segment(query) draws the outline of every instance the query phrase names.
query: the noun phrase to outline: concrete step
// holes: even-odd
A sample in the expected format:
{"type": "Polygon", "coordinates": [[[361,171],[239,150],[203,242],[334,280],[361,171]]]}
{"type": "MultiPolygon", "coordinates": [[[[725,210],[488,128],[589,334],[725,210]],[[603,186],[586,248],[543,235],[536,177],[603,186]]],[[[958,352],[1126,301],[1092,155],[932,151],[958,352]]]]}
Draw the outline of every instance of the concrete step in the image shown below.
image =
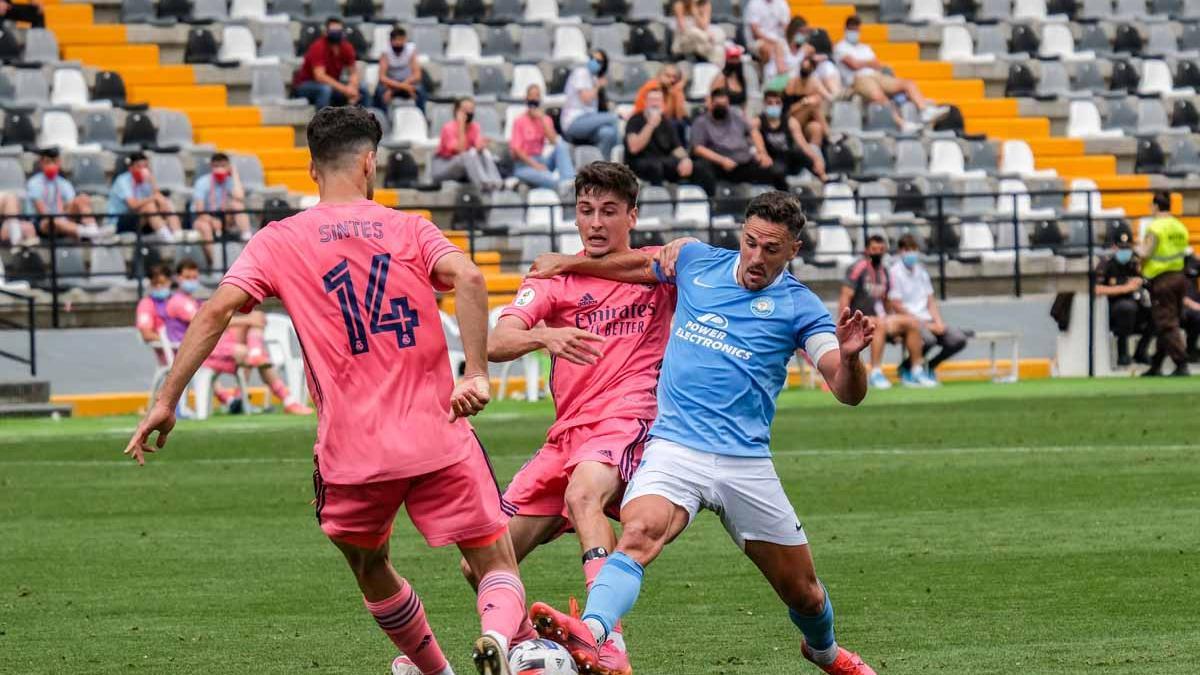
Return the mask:
{"type": "Polygon", "coordinates": [[[66,417],[72,416],[73,406],[63,404],[41,403],[2,403],[0,407],[0,419],[11,418],[66,417]]]}
{"type": "Polygon", "coordinates": [[[14,380],[12,381],[0,381],[0,404],[44,404],[49,402],[50,390],[50,385],[48,381],[27,380],[14,380]]]}

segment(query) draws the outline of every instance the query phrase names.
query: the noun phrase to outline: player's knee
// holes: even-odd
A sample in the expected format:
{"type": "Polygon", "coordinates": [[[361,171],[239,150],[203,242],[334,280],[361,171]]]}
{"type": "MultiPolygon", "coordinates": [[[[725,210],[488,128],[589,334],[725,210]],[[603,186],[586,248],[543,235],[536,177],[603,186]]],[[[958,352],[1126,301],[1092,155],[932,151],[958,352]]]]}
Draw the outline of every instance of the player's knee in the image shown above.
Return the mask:
{"type": "Polygon", "coordinates": [[[345,557],[347,562],[356,578],[362,580],[373,576],[389,566],[390,562],[389,554],[386,548],[382,548],[373,550],[339,545],[345,557]]]}
{"type": "Polygon", "coordinates": [[[824,609],[825,595],[824,589],[816,578],[799,578],[786,582],[780,593],[788,607],[805,616],[813,616],[821,613],[824,609]]]}
{"type": "Polygon", "coordinates": [[[472,586],[477,586],[478,582],[476,575],[468,562],[465,558],[460,557],[459,568],[466,581],[472,586]]]}
{"type": "Polygon", "coordinates": [[[662,528],[654,527],[642,520],[635,520],[623,524],[623,531],[619,542],[618,549],[643,564],[655,558],[663,547],[665,532],[662,528]]]}

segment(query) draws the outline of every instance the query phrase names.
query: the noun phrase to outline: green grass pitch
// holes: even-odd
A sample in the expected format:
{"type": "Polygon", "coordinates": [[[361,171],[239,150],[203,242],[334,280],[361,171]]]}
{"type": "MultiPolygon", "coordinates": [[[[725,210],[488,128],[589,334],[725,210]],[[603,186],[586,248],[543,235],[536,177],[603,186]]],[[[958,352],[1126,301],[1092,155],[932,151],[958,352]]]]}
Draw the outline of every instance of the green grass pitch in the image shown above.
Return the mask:
{"type": "MultiPolygon", "coordinates": [[[[876,392],[858,409],[841,408],[820,392],[785,392],[774,429],[777,467],[810,535],[819,572],[832,593],[841,643],[860,652],[882,673],[1144,673],[1194,675],[1200,666],[1200,388],[1195,381],[1119,381],[947,386],[939,390],[876,392]]],[[[0,423],[0,673],[385,673],[394,650],[369,619],[339,554],[322,536],[311,514],[311,450],[314,422],[273,415],[180,424],[166,449],[141,470],[120,456],[133,418],[0,423]]],[[[798,658],[798,635],[764,581],[728,540],[715,517],[707,513],[648,570],[643,595],[626,623],[636,672],[642,675],[817,673],[798,658]]],[[[466,657],[477,628],[473,597],[459,575],[454,550],[428,550],[401,515],[393,540],[395,564],[422,594],[433,625],[459,673],[473,672],[466,657]]],[[[538,445],[553,415],[551,406],[497,403],[476,422],[504,483],[538,445]]],[[[583,590],[576,541],[566,538],[533,554],[522,567],[530,598],[559,602],[583,590]]]]}

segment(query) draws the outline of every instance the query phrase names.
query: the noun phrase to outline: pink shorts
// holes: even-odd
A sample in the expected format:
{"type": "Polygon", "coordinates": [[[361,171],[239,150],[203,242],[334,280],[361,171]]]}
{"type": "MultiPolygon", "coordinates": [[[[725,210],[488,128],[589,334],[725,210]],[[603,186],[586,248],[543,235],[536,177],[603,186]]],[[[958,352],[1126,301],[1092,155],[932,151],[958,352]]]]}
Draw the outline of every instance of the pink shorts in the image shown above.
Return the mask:
{"type": "MultiPolygon", "coordinates": [[[[592,461],[618,467],[621,481],[627,484],[640,462],[652,420],[629,418],[614,418],[567,429],[548,439],[546,443],[516,474],[504,494],[505,500],[515,506],[519,515],[534,516],[568,516],[564,497],[570,476],[575,466],[584,461],[592,461]]],[[[622,495],[618,493],[609,507],[609,515],[617,519],[622,495]]]]}
{"type": "Polygon", "coordinates": [[[237,369],[237,362],[235,356],[235,350],[239,343],[237,339],[231,332],[227,331],[221,337],[208,358],[204,361],[203,365],[223,374],[235,374],[237,369]]]}
{"type": "Polygon", "coordinates": [[[365,549],[377,549],[390,538],[395,517],[401,506],[405,506],[411,520],[430,546],[437,547],[456,543],[478,546],[486,545],[503,534],[514,509],[503,501],[488,457],[476,438],[475,450],[463,461],[430,473],[401,479],[354,485],[339,485],[324,483],[317,468],[313,475],[317,518],[322,530],[329,538],[365,549]]]}

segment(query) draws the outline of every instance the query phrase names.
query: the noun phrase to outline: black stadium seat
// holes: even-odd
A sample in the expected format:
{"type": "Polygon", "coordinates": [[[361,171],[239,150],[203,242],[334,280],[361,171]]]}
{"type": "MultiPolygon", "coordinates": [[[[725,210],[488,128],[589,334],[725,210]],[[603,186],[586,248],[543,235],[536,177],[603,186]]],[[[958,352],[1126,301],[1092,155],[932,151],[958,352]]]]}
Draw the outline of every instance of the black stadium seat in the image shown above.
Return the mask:
{"type": "Polygon", "coordinates": [[[121,140],[123,145],[130,146],[153,147],[157,142],[157,129],[153,122],[147,114],[140,112],[135,112],[127,116],[121,140]]]}
{"type": "Polygon", "coordinates": [[[10,110],[5,113],[5,119],[3,129],[3,138],[1,144],[7,146],[19,145],[29,152],[37,149],[37,135],[30,115],[24,112],[10,110]]]}
{"type": "Polygon", "coordinates": [[[213,34],[208,28],[194,27],[188,31],[184,54],[184,62],[190,64],[216,63],[218,57],[219,47],[213,34]]]}
{"type": "Polygon", "coordinates": [[[92,94],[92,100],[107,100],[112,102],[114,106],[124,106],[127,100],[126,88],[122,76],[118,73],[110,71],[100,71],[96,76],[92,94]]]}
{"type": "Polygon", "coordinates": [[[345,7],[345,14],[348,18],[353,17],[360,18],[366,21],[370,21],[374,15],[375,7],[373,0],[347,0],[345,7]]]}
{"type": "Polygon", "coordinates": [[[385,188],[416,188],[420,178],[420,168],[412,154],[407,151],[396,151],[389,156],[385,173],[384,184],[385,188]]]}
{"type": "Polygon", "coordinates": [[[19,40],[15,31],[0,27],[0,60],[9,63],[20,61],[23,53],[23,47],[19,40]]]}
{"type": "Polygon", "coordinates": [[[161,0],[158,4],[158,16],[162,19],[172,19],[178,21],[186,21],[191,19],[192,11],[192,4],[190,0],[161,0]]]}

